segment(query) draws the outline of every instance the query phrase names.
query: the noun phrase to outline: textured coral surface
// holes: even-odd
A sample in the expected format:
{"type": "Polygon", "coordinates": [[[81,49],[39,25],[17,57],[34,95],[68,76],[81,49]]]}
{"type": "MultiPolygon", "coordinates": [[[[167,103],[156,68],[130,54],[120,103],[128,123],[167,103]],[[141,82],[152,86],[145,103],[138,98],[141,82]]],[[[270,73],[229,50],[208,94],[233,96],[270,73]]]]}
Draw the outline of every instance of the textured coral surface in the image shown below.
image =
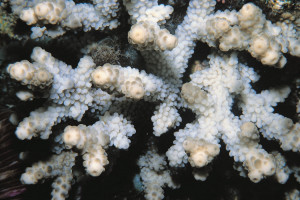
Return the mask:
{"type": "Polygon", "coordinates": [[[5,143],[8,131],[1,130],[0,146],[12,148],[7,150],[9,161],[16,160],[10,171],[1,165],[0,178],[5,180],[0,198],[4,199],[8,196],[29,199],[182,199],[299,199],[300,165],[299,161],[300,141],[299,106],[300,68],[300,31],[300,3],[288,1],[143,0],[7,0],[0,3],[0,48],[1,82],[0,103],[14,111],[6,119],[17,126],[14,134],[9,136],[9,142],[5,143]],[[20,180],[9,183],[5,177],[12,174],[20,180]],[[19,138],[18,148],[14,149],[10,138],[19,138]],[[22,175],[16,173],[20,170],[20,158],[26,167],[22,175]]]}

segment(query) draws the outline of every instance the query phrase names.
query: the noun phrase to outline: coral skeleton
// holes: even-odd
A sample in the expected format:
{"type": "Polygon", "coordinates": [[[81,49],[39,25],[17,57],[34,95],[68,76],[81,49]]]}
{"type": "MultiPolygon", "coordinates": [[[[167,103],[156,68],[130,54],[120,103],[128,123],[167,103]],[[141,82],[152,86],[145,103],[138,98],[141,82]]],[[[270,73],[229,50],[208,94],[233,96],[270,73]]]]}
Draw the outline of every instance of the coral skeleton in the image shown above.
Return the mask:
{"type": "MultiPolygon", "coordinates": [[[[36,137],[46,140],[55,137],[54,154],[49,160],[38,162],[27,168],[20,181],[25,184],[36,184],[40,179],[54,178],[52,195],[52,199],[66,199],[72,184],[76,181],[72,167],[76,165],[75,160],[82,156],[82,164],[87,174],[96,177],[101,176],[111,163],[110,150],[118,148],[120,152],[128,150],[133,142],[138,127],[133,116],[136,111],[129,106],[124,109],[124,105],[133,105],[141,103],[148,103],[155,106],[151,119],[154,128],[137,134],[153,134],[158,141],[161,135],[173,133],[174,139],[164,153],[158,152],[154,144],[139,158],[137,164],[140,169],[140,177],[146,199],[164,199],[164,186],[176,190],[181,186],[173,181],[171,173],[177,170],[192,167],[195,180],[205,181],[209,175],[210,168],[220,153],[223,143],[231,158],[241,166],[236,168],[242,175],[246,175],[252,182],[257,183],[270,176],[274,176],[280,184],[286,184],[291,173],[297,175],[299,167],[289,167],[282,151],[300,152],[300,123],[273,111],[277,104],[286,101],[292,90],[290,86],[282,85],[257,92],[252,86],[261,78],[252,65],[242,62],[239,58],[239,52],[244,51],[267,67],[284,68],[290,56],[300,57],[300,39],[295,24],[286,21],[274,23],[267,19],[260,8],[253,3],[246,3],[239,11],[233,10],[215,11],[216,0],[189,0],[184,18],[173,30],[169,30],[167,25],[174,11],[175,0],[161,5],[157,0],[95,0],[90,1],[56,0],[10,0],[12,12],[32,28],[31,39],[55,40],[67,32],[88,31],[94,30],[107,32],[118,27],[123,21],[117,17],[122,10],[129,13],[128,43],[138,50],[144,62],[138,68],[112,63],[96,66],[92,57],[85,55],[79,60],[77,67],[66,64],[38,45],[32,49],[31,60],[22,60],[8,65],[6,69],[11,78],[19,82],[25,88],[15,93],[25,104],[35,99],[35,91],[43,93],[46,100],[42,106],[33,111],[18,124],[15,133],[20,140],[30,140],[36,137]],[[205,62],[195,62],[191,75],[187,73],[191,57],[199,52],[194,50],[199,41],[208,45],[212,49],[205,62]],[[267,151],[261,143],[262,137],[268,140],[276,140],[281,147],[280,151],[267,151]],[[194,120],[183,125],[181,112],[189,110],[195,114],[194,120]],[[53,134],[55,125],[65,126],[58,133],[53,134]],[[84,118],[88,116],[95,120],[88,123],[84,118]],[[240,114],[235,113],[233,106],[238,107],[240,114]],[[71,119],[76,122],[68,124],[71,119]]],[[[291,199],[300,192],[296,189],[285,195],[291,199]]]]}

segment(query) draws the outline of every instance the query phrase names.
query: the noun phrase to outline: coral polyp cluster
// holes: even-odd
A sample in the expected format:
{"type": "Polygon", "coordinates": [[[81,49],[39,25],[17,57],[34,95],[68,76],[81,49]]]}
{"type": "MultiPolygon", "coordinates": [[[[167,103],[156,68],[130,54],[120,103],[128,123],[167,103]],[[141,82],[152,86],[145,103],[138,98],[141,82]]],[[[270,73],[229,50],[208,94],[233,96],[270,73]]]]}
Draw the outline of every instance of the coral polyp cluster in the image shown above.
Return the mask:
{"type": "MultiPolygon", "coordinates": [[[[7,57],[5,61],[5,78],[11,87],[15,84],[16,103],[12,105],[21,119],[16,128],[15,136],[24,142],[49,143],[48,152],[50,156],[27,167],[20,179],[23,184],[37,184],[46,178],[52,181],[52,199],[77,199],[86,180],[107,182],[111,174],[122,171],[120,165],[135,167],[130,174],[137,191],[143,191],[145,199],[173,199],[173,194],[187,187],[180,174],[192,177],[199,182],[209,182],[209,175],[223,168],[214,164],[226,154],[236,172],[256,184],[275,179],[280,184],[288,183],[290,175],[294,175],[294,182],[299,181],[299,169],[297,161],[288,162],[290,157],[299,157],[300,145],[300,130],[299,119],[290,113],[278,111],[278,107],[288,104],[294,114],[299,101],[297,94],[298,68],[291,73],[292,60],[300,61],[300,44],[298,26],[299,19],[278,21],[270,20],[261,8],[253,3],[245,3],[240,9],[220,10],[233,1],[223,1],[216,8],[217,0],[164,1],[152,0],[93,0],[89,1],[57,0],[9,0],[10,11],[20,19],[24,30],[22,37],[26,42],[17,44],[26,50],[26,54],[15,58],[7,57]],[[77,189],[77,193],[72,190],[72,186],[77,189]]],[[[267,1],[277,10],[293,3],[286,1],[267,1]]],[[[296,196],[299,187],[295,186],[293,192],[285,194],[287,199],[296,196]]],[[[11,48],[8,43],[2,50],[7,52],[11,48]]],[[[233,193],[233,199],[239,199],[239,194],[233,193]]],[[[136,199],[138,195],[128,199],[136,199]]]]}

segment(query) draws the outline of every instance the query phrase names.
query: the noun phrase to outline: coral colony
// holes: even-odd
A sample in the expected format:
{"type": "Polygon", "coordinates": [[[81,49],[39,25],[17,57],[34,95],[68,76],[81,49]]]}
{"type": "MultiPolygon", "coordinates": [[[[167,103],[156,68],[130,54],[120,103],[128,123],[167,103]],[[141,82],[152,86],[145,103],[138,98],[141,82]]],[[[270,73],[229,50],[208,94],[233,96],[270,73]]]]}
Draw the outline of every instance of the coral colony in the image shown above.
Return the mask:
{"type": "MultiPolygon", "coordinates": [[[[126,41],[133,47],[132,51],[144,60],[143,66],[135,66],[123,65],[119,62],[96,64],[95,50],[100,55],[111,48],[96,49],[104,43],[94,43],[82,49],[83,55],[76,67],[67,64],[54,56],[42,47],[35,45],[29,59],[9,64],[6,70],[12,79],[27,87],[27,90],[17,91],[16,96],[23,101],[29,101],[35,98],[36,91],[43,93],[47,101],[40,107],[34,110],[17,125],[15,134],[19,140],[30,140],[38,136],[41,141],[52,138],[53,128],[60,124],[64,125],[62,131],[54,136],[53,154],[49,159],[37,162],[27,168],[20,178],[22,184],[37,184],[41,179],[52,179],[52,200],[65,199],[77,178],[73,166],[82,165],[87,175],[97,177],[103,174],[112,159],[108,149],[113,148],[124,152],[130,147],[135,134],[147,134],[156,141],[165,133],[173,135],[173,142],[165,152],[158,152],[159,145],[152,141],[148,142],[147,151],[141,152],[137,164],[141,170],[134,180],[137,191],[142,191],[146,199],[164,199],[164,187],[176,190],[182,186],[172,179],[173,172],[191,166],[194,178],[199,181],[204,181],[210,177],[208,168],[219,154],[223,145],[235,162],[237,172],[256,183],[271,176],[275,177],[279,183],[285,184],[293,173],[299,182],[298,167],[288,167],[283,151],[300,152],[300,123],[273,111],[278,102],[284,102],[291,92],[291,87],[284,85],[256,92],[252,85],[261,79],[255,69],[239,59],[239,52],[246,52],[267,68],[284,68],[288,61],[286,57],[300,57],[299,19],[287,19],[276,22],[269,21],[260,8],[253,3],[244,4],[239,10],[215,10],[216,0],[195,0],[185,1],[186,13],[181,20],[171,22],[174,9],[181,1],[133,0],[92,0],[88,1],[58,0],[11,0],[6,2],[14,14],[31,28],[30,40],[43,41],[59,40],[71,32],[80,31],[89,32],[93,31],[109,33],[123,24],[118,14],[123,10],[127,12],[129,26],[126,41]],[[153,127],[151,131],[137,132],[134,124],[135,104],[155,105],[151,119],[153,127]],[[194,55],[197,42],[205,43],[211,49],[206,61],[197,61],[192,65],[188,60],[194,55]],[[281,150],[268,152],[260,142],[261,137],[276,141],[281,150]],[[184,124],[180,110],[189,110],[194,113],[196,119],[184,124]],[[88,125],[81,120],[87,115],[96,122],[88,125]],[[240,115],[234,112],[233,106],[239,107],[240,115]],[[69,125],[70,120],[78,122],[69,125]]],[[[299,191],[296,189],[286,195],[287,199],[299,199],[299,191]]],[[[114,61],[125,56],[116,50],[114,61]]],[[[105,45],[117,45],[107,41],[105,45]]]]}

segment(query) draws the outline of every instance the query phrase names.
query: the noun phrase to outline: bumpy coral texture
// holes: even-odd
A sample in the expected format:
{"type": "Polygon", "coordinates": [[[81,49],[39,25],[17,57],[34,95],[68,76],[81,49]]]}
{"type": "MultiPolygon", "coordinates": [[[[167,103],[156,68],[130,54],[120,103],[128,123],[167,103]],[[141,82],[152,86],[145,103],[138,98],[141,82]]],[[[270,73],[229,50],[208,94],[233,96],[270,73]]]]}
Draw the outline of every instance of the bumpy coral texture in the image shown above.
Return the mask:
{"type": "MultiPolygon", "coordinates": [[[[264,65],[280,68],[284,67],[287,61],[284,54],[300,57],[300,47],[299,34],[292,23],[281,22],[274,24],[267,20],[260,8],[252,3],[245,4],[239,11],[214,11],[216,2],[212,0],[190,0],[187,9],[187,14],[172,34],[164,26],[174,10],[171,5],[159,5],[157,0],[123,0],[123,4],[130,17],[131,28],[128,33],[128,42],[138,49],[145,62],[145,66],[140,66],[143,70],[108,63],[97,67],[90,56],[83,56],[75,68],[53,57],[50,53],[39,47],[34,48],[31,55],[31,61],[25,60],[10,64],[7,68],[10,77],[31,89],[43,91],[49,94],[47,102],[21,121],[16,130],[17,137],[22,140],[39,136],[42,139],[48,139],[52,132],[53,126],[72,119],[78,122],[77,126],[66,125],[64,131],[54,138],[57,144],[51,149],[56,153],[49,161],[39,162],[28,168],[21,178],[24,184],[35,184],[39,179],[55,177],[52,195],[53,199],[65,199],[73,179],[72,168],[76,156],[81,155],[86,172],[92,176],[98,176],[102,174],[109,163],[109,155],[107,150],[111,145],[118,149],[128,149],[131,143],[130,139],[136,132],[134,125],[130,119],[130,111],[122,113],[122,105],[144,101],[152,103],[156,106],[151,120],[153,124],[153,134],[158,137],[180,125],[182,119],[178,111],[188,109],[195,113],[196,119],[174,133],[175,139],[164,155],[158,155],[154,147],[139,159],[138,164],[146,199],[163,199],[164,195],[163,189],[166,185],[174,189],[180,187],[173,182],[168,167],[185,167],[189,165],[194,169],[194,179],[204,181],[208,175],[206,168],[220,152],[222,139],[230,156],[243,167],[238,169],[242,174],[246,173],[251,181],[256,183],[269,176],[274,175],[279,183],[285,184],[290,174],[297,171],[286,166],[284,156],[278,152],[267,152],[260,143],[260,136],[278,141],[283,151],[300,152],[300,124],[286,117],[274,112],[274,107],[287,98],[291,90],[288,86],[255,92],[251,85],[259,80],[259,76],[254,69],[241,63],[238,58],[238,51],[245,50],[264,65]],[[183,78],[197,41],[204,42],[214,49],[206,62],[198,63],[193,69],[189,82],[183,83],[183,78]],[[81,123],[85,115],[93,116],[96,122],[88,125],[81,123]],[[237,100],[241,115],[235,115],[231,109],[237,100]],[[70,149],[76,149],[76,154],[70,149]]],[[[71,0],[33,0],[26,3],[19,0],[11,0],[12,11],[28,24],[33,26],[31,38],[47,37],[52,38],[62,35],[67,31],[82,29],[86,32],[92,30],[115,29],[119,24],[117,17],[121,2],[115,0],[106,1],[96,0],[76,4],[71,0]]],[[[34,98],[33,93],[18,93],[19,98],[25,101],[34,98]]]]}

